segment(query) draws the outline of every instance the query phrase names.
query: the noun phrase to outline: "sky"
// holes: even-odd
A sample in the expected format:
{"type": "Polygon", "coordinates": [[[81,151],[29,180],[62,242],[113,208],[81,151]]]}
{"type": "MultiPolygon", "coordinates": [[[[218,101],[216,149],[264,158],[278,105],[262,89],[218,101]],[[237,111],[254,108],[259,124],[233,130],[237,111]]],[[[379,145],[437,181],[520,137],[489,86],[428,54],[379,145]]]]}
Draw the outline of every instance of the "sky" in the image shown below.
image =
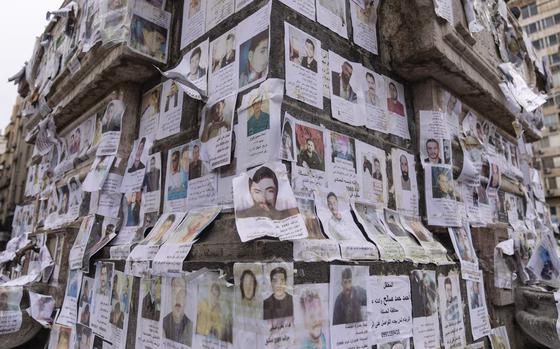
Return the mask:
{"type": "Polygon", "coordinates": [[[17,86],[12,83],[8,83],[8,78],[12,76],[20,70],[24,63],[30,59],[33,49],[36,37],[42,33],[47,23],[46,18],[46,12],[50,10],[58,9],[64,0],[18,0],[7,2],[0,13],[0,45],[3,53],[0,59],[0,133],[3,133],[5,126],[9,123],[11,112],[17,96],[17,86]]]}

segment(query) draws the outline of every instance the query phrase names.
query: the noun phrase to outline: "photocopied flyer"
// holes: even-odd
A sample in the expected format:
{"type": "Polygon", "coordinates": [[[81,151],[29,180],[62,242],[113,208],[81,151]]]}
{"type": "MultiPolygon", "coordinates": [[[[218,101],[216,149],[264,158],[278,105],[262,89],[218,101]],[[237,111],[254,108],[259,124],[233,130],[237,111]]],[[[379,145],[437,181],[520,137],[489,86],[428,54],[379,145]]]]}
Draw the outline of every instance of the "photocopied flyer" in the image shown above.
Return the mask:
{"type": "Polygon", "coordinates": [[[450,272],[447,276],[440,274],[438,276],[438,289],[439,307],[441,326],[442,330],[443,342],[445,349],[457,348],[466,346],[466,339],[464,323],[463,305],[461,297],[459,275],[455,272],[450,272]]]}

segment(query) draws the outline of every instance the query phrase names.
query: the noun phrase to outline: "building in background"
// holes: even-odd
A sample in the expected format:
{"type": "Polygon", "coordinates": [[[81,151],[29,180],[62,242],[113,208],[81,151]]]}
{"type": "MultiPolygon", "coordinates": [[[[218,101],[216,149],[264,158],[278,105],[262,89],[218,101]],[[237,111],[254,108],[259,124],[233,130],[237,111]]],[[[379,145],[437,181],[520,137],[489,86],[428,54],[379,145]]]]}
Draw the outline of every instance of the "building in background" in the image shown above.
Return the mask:
{"type": "Polygon", "coordinates": [[[560,0],[519,0],[509,2],[510,7],[518,7],[521,11],[520,23],[532,42],[538,57],[549,65],[552,76],[553,87],[549,93],[549,98],[543,109],[545,127],[542,140],[535,143],[535,154],[541,161],[545,189],[546,201],[550,208],[553,223],[558,224],[560,213],[560,122],[559,118],[560,110],[560,0]]]}

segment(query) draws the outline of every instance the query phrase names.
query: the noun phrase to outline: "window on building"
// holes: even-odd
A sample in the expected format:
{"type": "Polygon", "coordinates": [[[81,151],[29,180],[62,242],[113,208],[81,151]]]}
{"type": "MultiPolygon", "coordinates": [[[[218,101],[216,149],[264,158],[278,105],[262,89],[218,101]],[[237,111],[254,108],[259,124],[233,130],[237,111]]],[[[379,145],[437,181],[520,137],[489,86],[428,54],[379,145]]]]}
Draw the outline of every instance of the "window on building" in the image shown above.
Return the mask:
{"type": "Polygon", "coordinates": [[[526,26],[526,31],[529,35],[530,34],[534,33],[538,31],[540,26],[540,22],[534,22],[536,23],[532,23],[526,26]]]}
{"type": "Polygon", "coordinates": [[[552,66],[552,64],[560,63],[560,54],[556,53],[549,55],[549,62],[552,66]]]}
{"type": "Polygon", "coordinates": [[[548,46],[553,46],[558,44],[558,37],[555,33],[554,35],[547,36],[548,46]]]}
{"type": "Polygon", "coordinates": [[[548,188],[549,190],[553,190],[558,189],[556,178],[557,177],[549,177],[548,179],[547,177],[548,188]]]}
{"type": "Polygon", "coordinates": [[[560,13],[559,13],[555,15],[554,14],[554,19],[556,24],[560,24],[560,13]]]}
{"type": "Polygon", "coordinates": [[[542,158],[542,161],[543,169],[545,169],[549,168],[549,169],[553,168],[554,162],[552,157],[547,157],[549,158],[542,158]]]}
{"type": "Polygon", "coordinates": [[[544,138],[540,140],[541,149],[542,148],[546,148],[550,147],[550,141],[548,137],[544,137],[544,138]]]}
{"type": "Polygon", "coordinates": [[[544,105],[544,107],[550,107],[554,105],[554,99],[552,97],[548,97],[544,105]]]}
{"type": "Polygon", "coordinates": [[[555,21],[553,15],[542,20],[542,29],[545,29],[551,27],[555,24],[555,21]]]}
{"type": "Polygon", "coordinates": [[[554,87],[555,86],[560,86],[560,70],[556,70],[552,72],[552,77],[554,87]]]}
{"type": "Polygon", "coordinates": [[[555,112],[554,114],[545,115],[544,118],[544,125],[547,127],[554,127],[558,125],[558,116],[555,112]]]}
{"type": "Polygon", "coordinates": [[[539,39],[532,42],[532,43],[535,49],[539,50],[543,48],[545,46],[541,44],[543,44],[543,40],[541,39],[539,39]]]}
{"type": "Polygon", "coordinates": [[[538,9],[536,5],[536,3],[531,3],[533,4],[530,4],[521,8],[522,16],[523,18],[527,18],[535,15],[538,14],[538,9]]]}

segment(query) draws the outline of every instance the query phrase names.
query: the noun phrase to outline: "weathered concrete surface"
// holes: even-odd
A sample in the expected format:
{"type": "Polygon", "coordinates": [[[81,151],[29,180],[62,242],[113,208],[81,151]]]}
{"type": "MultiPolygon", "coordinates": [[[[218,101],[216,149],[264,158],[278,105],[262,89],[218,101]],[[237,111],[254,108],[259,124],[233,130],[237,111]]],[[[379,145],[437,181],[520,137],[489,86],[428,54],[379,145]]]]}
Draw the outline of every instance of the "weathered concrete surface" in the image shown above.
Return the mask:
{"type": "Polygon", "coordinates": [[[549,348],[560,348],[560,339],[556,330],[556,321],[559,315],[556,307],[553,292],[541,290],[535,287],[525,286],[516,287],[515,298],[515,319],[525,334],[537,343],[528,343],[527,348],[537,348],[539,344],[549,348]]]}

